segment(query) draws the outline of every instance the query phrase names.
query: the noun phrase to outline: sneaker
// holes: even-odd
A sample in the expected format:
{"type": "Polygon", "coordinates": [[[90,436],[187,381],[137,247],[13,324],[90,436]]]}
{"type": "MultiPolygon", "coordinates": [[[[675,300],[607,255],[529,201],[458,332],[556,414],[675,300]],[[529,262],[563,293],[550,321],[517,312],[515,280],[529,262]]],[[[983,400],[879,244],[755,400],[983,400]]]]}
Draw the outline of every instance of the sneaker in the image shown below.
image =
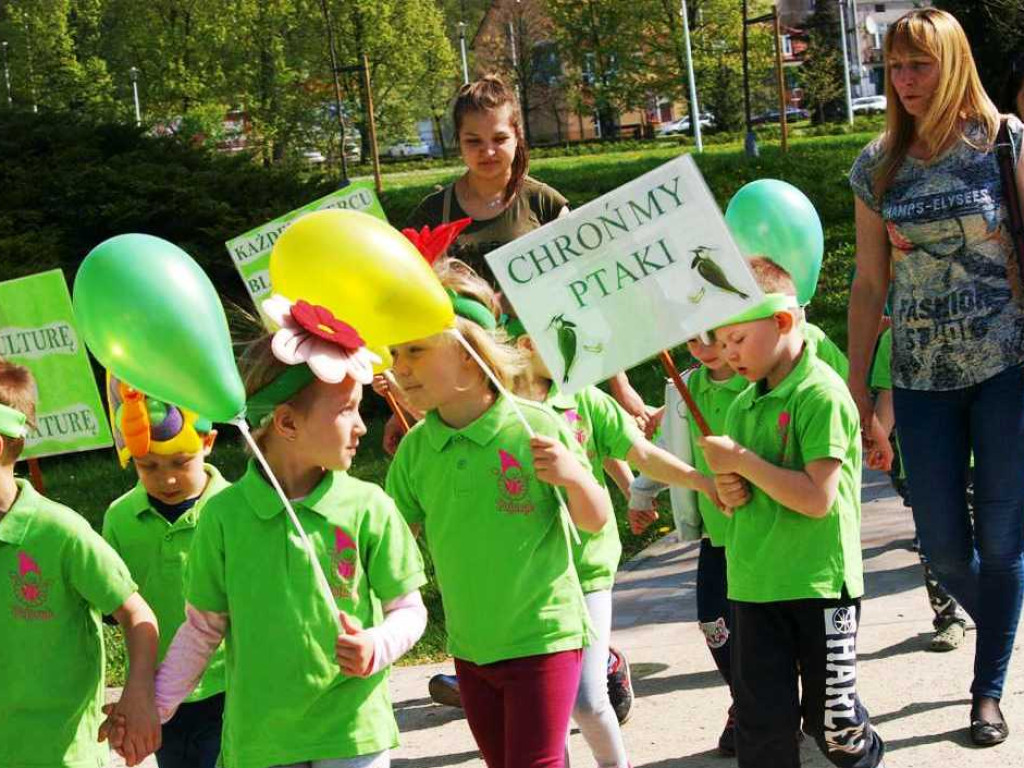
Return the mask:
{"type": "Polygon", "coordinates": [[[724,757],[732,757],[736,755],[734,707],[732,705],[729,709],[725,726],[718,740],[718,753],[724,757]]]}
{"type": "Polygon", "coordinates": [[[956,649],[963,644],[965,637],[965,625],[958,621],[951,621],[944,627],[935,632],[930,642],[929,650],[933,652],[948,652],[956,649]]]}
{"type": "Polygon", "coordinates": [[[460,694],[458,680],[457,676],[453,675],[437,674],[431,678],[428,685],[428,689],[430,697],[435,703],[446,706],[462,708],[462,704],[460,694]]]}
{"type": "Polygon", "coordinates": [[[609,648],[608,674],[607,681],[609,698],[620,725],[626,723],[630,716],[634,697],[631,681],[629,664],[624,654],[617,649],[609,648]]]}

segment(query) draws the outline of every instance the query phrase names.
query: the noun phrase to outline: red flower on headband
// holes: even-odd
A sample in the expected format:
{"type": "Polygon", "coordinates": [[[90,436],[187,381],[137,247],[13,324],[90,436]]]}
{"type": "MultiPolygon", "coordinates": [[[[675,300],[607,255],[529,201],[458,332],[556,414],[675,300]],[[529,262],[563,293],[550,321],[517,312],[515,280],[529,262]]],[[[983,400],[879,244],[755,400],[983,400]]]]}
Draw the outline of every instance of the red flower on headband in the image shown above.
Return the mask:
{"type": "Polygon", "coordinates": [[[349,376],[363,384],[370,384],[373,376],[373,365],[381,362],[380,358],[365,347],[363,340],[354,328],[335,317],[328,309],[300,300],[292,304],[286,297],[275,294],[262,302],[262,309],[278,328],[272,339],[272,350],[275,357],[287,365],[307,364],[317,378],[328,383],[339,383],[349,376]]]}
{"type": "Polygon", "coordinates": [[[365,342],[353,327],[335,317],[327,308],[299,300],[291,308],[291,316],[300,326],[313,335],[330,342],[349,351],[356,350],[364,346],[365,342]]]}
{"type": "Polygon", "coordinates": [[[406,228],[401,231],[416,247],[431,266],[448,249],[466,227],[474,221],[468,217],[446,224],[442,224],[432,230],[425,225],[419,232],[412,228],[406,228]]]}

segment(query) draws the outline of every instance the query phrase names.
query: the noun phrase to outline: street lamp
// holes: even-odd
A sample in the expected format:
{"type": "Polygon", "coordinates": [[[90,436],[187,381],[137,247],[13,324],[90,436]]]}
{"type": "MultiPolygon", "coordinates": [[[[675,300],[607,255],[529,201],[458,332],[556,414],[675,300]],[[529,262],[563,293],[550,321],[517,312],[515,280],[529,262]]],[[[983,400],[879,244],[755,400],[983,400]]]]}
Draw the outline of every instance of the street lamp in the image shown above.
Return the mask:
{"type": "Polygon", "coordinates": [[[131,66],[129,72],[132,83],[134,106],[136,126],[141,126],[141,114],[138,90],[138,76],[139,70],[135,66],[131,66]]]}
{"type": "Polygon", "coordinates": [[[465,30],[467,26],[465,22],[460,20],[458,24],[460,40],[461,58],[463,77],[463,84],[469,84],[468,69],[467,52],[465,30]]]}
{"type": "Polygon", "coordinates": [[[745,153],[748,158],[759,157],[759,151],[756,138],[751,121],[750,87],[749,80],[748,43],[748,0],[743,0],[742,11],[743,16],[742,41],[742,56],[745,124],[746,128],[745,139],[745,153]]]}
{"type": "Polygon", "coordinates": [[[8,61],[8,51],[9,43],[3,40],[0,44],[0,48],[2,48],[5,85],[6,87],[7,105],[9,109],[12,108],[13,103],[12,96],[10,76],[8,61]]]}
{"type": "Polygon", "coordinates": [[[851,96],[851,88],[849,62],[846,29],[846,0],[838,0],[840,21],[844,80],[845,94],[848,123],[852,125],[854,121],[851,96]]]}
{"type": "Polygon", "coordinates": [[[703,152],[703,146],[701,132],[699,107],[698,107],[689,28],[688,15],[686,0],[681,0],[681,7],[680,12],[682,17],[687,64],[690,107],[691,127],[694,135],[695,145],[698,152],[703,152]]]}

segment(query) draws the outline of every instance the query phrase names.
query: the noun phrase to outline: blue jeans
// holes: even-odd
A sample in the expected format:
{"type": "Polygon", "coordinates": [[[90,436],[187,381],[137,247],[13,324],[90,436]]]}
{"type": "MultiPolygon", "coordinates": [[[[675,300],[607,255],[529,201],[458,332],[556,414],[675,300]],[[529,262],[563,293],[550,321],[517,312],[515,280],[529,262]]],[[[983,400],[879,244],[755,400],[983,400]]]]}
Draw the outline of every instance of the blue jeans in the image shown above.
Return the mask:
{"type": "Polygon", "coordinates": [[[1016,365],[981,383],[954,391],[894,390],[896,420],[914,503],[913,512],[921,546],[937,576],[975,622],[978,632],[972,693],[977,696],[1001,697],[1024,595],[1024,373],[1024,366],[1016,365]],[[974,520],[972,525],[966,495],[970,455],[974,451],[974,520]]]}
{"type": "Polygon", "coordinates": [[[182,703],[172,718],[162,727],[162,745],[155,755],[159,768],[215,768],[220,751],[222,725],[225,697],[222,693],[193,703],[182,703]]]}

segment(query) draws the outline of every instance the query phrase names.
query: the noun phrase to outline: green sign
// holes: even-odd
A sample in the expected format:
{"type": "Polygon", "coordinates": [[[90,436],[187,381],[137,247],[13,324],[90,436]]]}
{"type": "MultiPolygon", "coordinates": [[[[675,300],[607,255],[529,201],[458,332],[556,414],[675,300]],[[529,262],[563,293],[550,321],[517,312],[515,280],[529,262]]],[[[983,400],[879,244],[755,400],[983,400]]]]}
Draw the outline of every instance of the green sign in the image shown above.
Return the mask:
{"type": "Polygon", "coordinates": [[[71,298],[61,270],[52,271],[0,283],[0,358],[27,367],[36,379],[39,395],[36,418],[37,428],[28,437],[22,458],[28,459],[109,447],[112,443],[107,417],[84,345],[74,327],[71,298]]]}
{"type": "Polygon", "coordinates": [[[269,262],[274,243],[288,225],[305,214],[321,210],[338,208],[365,212],[387,221],[384,211],[375,193],[373,183],[369,180],[353,182],[347,186],[298,209],[294,210],[229,241],[225,245],[240,274],[248,292],[263,317],[261,302],[270,296],[269,262]]]}

